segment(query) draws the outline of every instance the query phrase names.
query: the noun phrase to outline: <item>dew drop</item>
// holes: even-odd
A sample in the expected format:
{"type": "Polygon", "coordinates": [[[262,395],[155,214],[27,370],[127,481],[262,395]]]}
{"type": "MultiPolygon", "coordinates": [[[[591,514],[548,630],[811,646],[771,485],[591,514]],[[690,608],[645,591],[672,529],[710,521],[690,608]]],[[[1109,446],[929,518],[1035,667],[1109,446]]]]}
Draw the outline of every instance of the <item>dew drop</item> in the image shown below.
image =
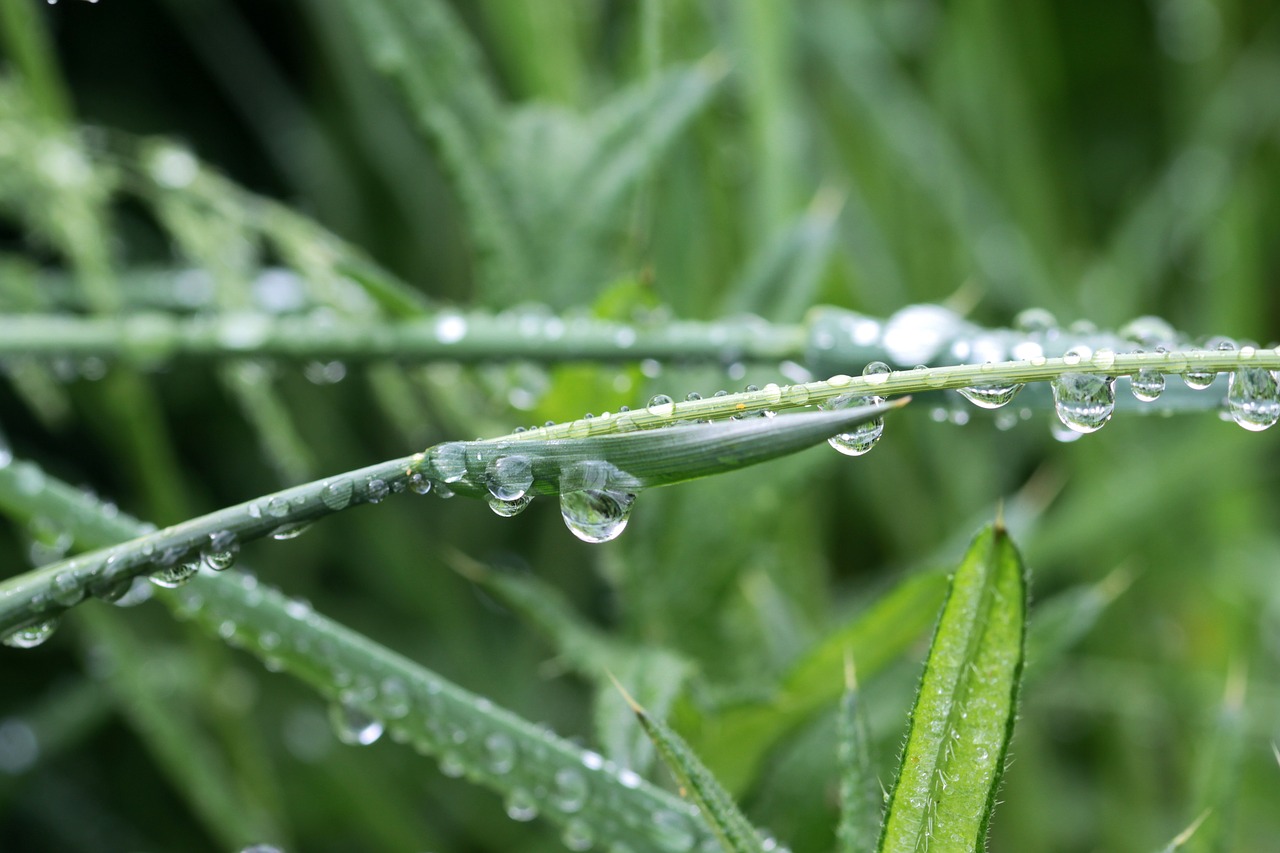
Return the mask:
{"type": "Polygon", "coordinates": [[[403,681],[396,677],[388,677],[382,681],[379,691],[379,699],[383,713],[390,719],[399,719],[405,717],[411,709],[411,701],[408,689],[403,681]]]}
{"type": "Polygon", "coordinates": [[[561,493],[560,500],[562,517],[566,526],[577,538],[589,543],[602,543],[617,538],[626,527],[636,496],[630,493],[611,489],[588,489],[561,493]]]}
{"type": "Polygon", "coordinates": [[[161,568],[150,574],[149,579],[154,585],[166,588],[176,588],[186,583],[198,573],[200,565],[199,561],[182,561],[166,567],[161,568]]]}
{"type": "Polygon", "coordinates": [[[589,792],[589,785],[583,773],[571,767],[564,767],[557,771],[554,778],[555,787],[552,796],[552,803],[560,811],[571,814],[579,811],[585,806],[589,792]]]}
{"type": "Polygon", "coordinates": [[[688,818],[669,810],[659,810],[652,815],[652,826],[655,839],[663,850],[673,853],[683,853],[692,849],[696,840],[688,818]]]}
{"type": "Polygon", "coordinates": [[[380,503],[383,500],[390,494],[390,489],[385,480],[378,478],[371,478],[366,484],[365,488],[367,501],[372,504],[380,503]]]}
{"type": "Polygon", "coordinates": [[[585,851],[591,849],[595,842],[595,835],[590,825],[580,820],[574,820],[567,823],[561,837],[562,842],[569,851],[585,851]]]}
{"type": "Polygon", "coordinates": [[[57,628],[59,620],[55,617],[20,628],[3,638],[3,644],[10,647],[22,649],[27,649],[36,647],[47,641],[57,628]]]}
{"type": "Polygon", "coordinates": [[[532,461],[529,457],[520,454],[496,458],[486,468],[486,485],[492,497],[499,501],[506,502],[516,501],[524,497],[534,481],[532,461]]]}
{"type": "Polygon", "coordinates": [[[1168,345],[1173,343],[1177,336],[1176,330],[1166,321],[1161,318],[1153,316],[1143,316],[1133,320],[1120,329],[1119,333],[1122,337],[1132,341],[1144,347],[1153,348],[1159,345],[1168,345]]]}
{"type": "MultiPolygon", "coordinates": [[[[895,364],[913,364],[930,362],[936,357],[943,347],[963,329],[965,323],[958,314],[942,306],[930,304],[908,306],[898,311],[886,321],[881,339],[884,350],[895,364]]],[[[853,342],[866,346],[875,342],[875,333],[880,329],[876,327],[870,330],[870,334],[853,342]]]]}
{"type": "Polygon", "coordinates": [[[1006,385],[994,384],[983,384],[958,389],[959,393],[975,405],[985,409],[998,409],[1013,400],[1022,388],[1024,384],[1010,384],[1006,385]]]}
{"type": "Polygon", "coordinates": [[[431,463],[438,475],[438,479],[447,484],[461,481],[466,475],[466,446],[460,442],[450,442],[434,447],[431,452],[431,463]]]}
{"type": "Polygon", "coordinates": [[[289,512],[289,505],[288,500],[280,496],[276,496],[268,500],[266,510],[270,516],[279,518],[287,516],[289,512]]]}
{"type": "Polygon", "coordinates": [[[1065,373],[1053,380],[1052,385],[1057,415],[1064,425],[1077,433],[1091,433],[1101,428],[1110,418],[1114,409],[1114,380],[1109,377],[1095,374],[1065,373]]]}
{"type": "Polygon", "coordinates": [[[274,530],[270,535],[272,539],[280,541],[286,541],[299,537],[311,527],[311,522],[299,522],[281,525],[274,530]]]}
{"type": "Polygon", "coordinates": [[[634,789],[639,788],[642,783],[642,778],[635,772],[627,768],[624,768],[618,771],[618,780],[624,787],[634,789]]]}
{"type": "Polygon", "coordinates": [[[71,607],[77,604],[84,598],[85,590],[77,581],[76,576],[71,572],[59,572],[53,579],[50,585],[50,594],[54,602],[65,607],[71,607]]]}
{"type": "Polygon", "coordinates": [[[380,738],[384,730],[383,722],[350,704],[343,702],[331,705],[329,709],[329,718],[335,734],[342,743],[352,745],[370,745],[380,738]]]}
{"type": "Polygon", "coordinates": [[[1248,431],[1262,431],[1274,425],[1280,418],[1280,391],[1277,374],[1260,368],[1243,368],[1231,374],[1227,396],[1228,409],[1233,420],[1248,431]]]}
{"type": "MultiPolygon", "coordinates": [[[[883,434],[884,424],[883,418],[877,418],[854,427],[850,432],[837,434],[828,439],[829,445],[842,454],[849,456],[860,456],[869,452],[879,441],[883,434]]],[[[845,408],[851,405],[877,405],[884,402],[883,398],[875,396],[860,398],[836,397],[820,407],[826,410],[845,408]]]]}
{"type": "Polygon", "coordinates": [[[1131,389],[1134,397],[1143,402],[1152,402],[1159,398],[1165,388],[1165,376],[1160,372],[1153,369],[1142,369],[1131,377],[1131,389]]]}
{"type": "Polygon", "coordinates": [[[332,511],[341,511],[349,505],[353,492],[353,482],[346,477],[326,483],[321,490],[321,502],[332,511]]]}
{"type": "Polygon", "coordinates": [[[493,512],[502,517],[513,517],[523,512],[533,500],[533,496],[527,494],[512,500],[505,500],[489,495],[488,504],[493,512]]]}
{"type": "Polygon", "coordinates": [[[1204,390],[1210,387],[1216,379],[1216,372],[1196,369],[1186,371],[1182,376],[1184,383],[1189,387],[1195,390],[1204,390]]]}
{"type": "Polygon", "coordinates": [[[1016,315],[1013,322],[1014,328],[1022,332],[1033,333],[1049,331],[1058,327],[1058,322],[1055,316],[1047,310],[1042,308],[1028,308],[1016,315]]]}
{"type": "Polygon", "coordinates": [[[209,544],[201,550],[201,559],[208,568],[214,571],[223,571],[231,567],[235,562],[239,549],[239,545],[233,532],[228,530],[214,532],[209,535],[209,544]]]}
{"type": "Polygon", "coordinates": [[[516,745],[508,735],[498,732],[489,735],[485,740],[485,748],[487,756],[487,762],[489,770],[498,775],[504,775],[512,770],[516,762],[516,745]]]}
{"type": "Polygon", "coordinates": [[[664,394],[653,395],[646,407],[648,412],[654,416],[663,417],[669,417],[674,411],[674,404],[671,398],[664,394]]]}
{"type": "Polygon", "coordinates": [[[515,788],[507,796],[505,802],[506,811],[509,817],[517,821],[526,822],[534,819],[538,813],[538,805],[536,799],[528,792],[519,788],[515,788]]]}
{"type": "Polygon", "coordinates": [[[416,494],[421,495],[426,495],[431,491],[432,485],[430,479],[420,472],[414,472],[408,479],[408,488],[416,494]]]}

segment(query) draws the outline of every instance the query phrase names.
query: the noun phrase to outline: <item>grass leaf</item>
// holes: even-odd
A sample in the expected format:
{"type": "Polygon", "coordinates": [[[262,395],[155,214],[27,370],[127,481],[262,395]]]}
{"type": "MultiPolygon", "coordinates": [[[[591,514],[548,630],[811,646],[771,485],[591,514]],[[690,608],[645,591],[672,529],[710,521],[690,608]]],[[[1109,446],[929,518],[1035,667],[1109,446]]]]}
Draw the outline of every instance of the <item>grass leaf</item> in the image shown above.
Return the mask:
{"type": "Polygon", "coordinates": [[[864,706],[860,699],[852,655],[847,660],[846,688],[841,700],[837,721],[837,758],[840,771],[840,820],[836,830],[839,853],[861,853],[872,850],[879,833],[884,808],[870,753],[870,740],[864,706]]]}
{"type": "Polygon", "coordinates": [[[994,525],[978,534],[955,575],[929,653],[880,842],[881,851],[914,851],[926,846],[952,850],[982,850],[1005,760],[1015,716],[1024,655],[1027,590],[1022,561],[1002,525],[994,525]]]}

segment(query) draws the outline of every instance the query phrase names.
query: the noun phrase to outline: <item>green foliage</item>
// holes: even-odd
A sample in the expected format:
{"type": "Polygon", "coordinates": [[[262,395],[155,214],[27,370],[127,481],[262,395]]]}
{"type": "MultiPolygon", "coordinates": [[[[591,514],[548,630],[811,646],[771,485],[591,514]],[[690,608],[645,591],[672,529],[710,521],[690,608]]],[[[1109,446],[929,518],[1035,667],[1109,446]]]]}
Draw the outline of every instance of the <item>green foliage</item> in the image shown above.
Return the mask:
{"type": "Polygon", "coordinates": [[[227,850],[262,842],[293,850],[395,849],[628,851],[950,849],[1265,849],[1280,832],[1274,804],[1277,711],[1276,442],[1280,387],[1275,311],[1280,45],[1274,16],[1256,3],[1174,0],[1133,8],[914,2],[640,0],[634,4],[349,0],[339,3],[15,3],[0,4],[0,516],[0,629],[13,648],[0,648],[0,848],[227,850]],[[1001,503],[1038,592],[1028,612],[1022,562],[1003,528],[985,528],[1001,503]]]}

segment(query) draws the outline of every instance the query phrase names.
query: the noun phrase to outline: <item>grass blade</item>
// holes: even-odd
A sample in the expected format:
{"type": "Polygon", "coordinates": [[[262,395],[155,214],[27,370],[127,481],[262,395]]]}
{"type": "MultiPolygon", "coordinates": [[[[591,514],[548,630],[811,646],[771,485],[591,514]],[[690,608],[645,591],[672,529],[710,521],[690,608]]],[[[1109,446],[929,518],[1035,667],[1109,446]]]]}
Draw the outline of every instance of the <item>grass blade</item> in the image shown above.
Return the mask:
{"type": "Polygon", "coordinates": [[[880,829],[883,808],[879,785],[876,779],[870,752],[870,741],[865,711],[860,699],[852,655],[847,658],[845,693],[842,697],[837,722],[837,755],[840,772],[840,819],[837,829],[838,853],[861,853],[872,850],[880,829]]]}
{"type": "Polygon", "coordinates": [[[684,740],[664,723],[652,717],[630,697],[621,685],[615,682],[680,786],[682,794],[694,802],[727,853],[763,853],[764,847],[760,835],[741,812],[730,795],[684,740]]]}
{"type": "Polygon", "coordinates": [[[1022,561],[1002,525],[994,525],[978,534],[956,573],[930,650],[880,842],[880,851],[915,851],[927,846],[950,850],[982,850],[1011,735],[1024,656],[1027,589],[1022,561]]]}

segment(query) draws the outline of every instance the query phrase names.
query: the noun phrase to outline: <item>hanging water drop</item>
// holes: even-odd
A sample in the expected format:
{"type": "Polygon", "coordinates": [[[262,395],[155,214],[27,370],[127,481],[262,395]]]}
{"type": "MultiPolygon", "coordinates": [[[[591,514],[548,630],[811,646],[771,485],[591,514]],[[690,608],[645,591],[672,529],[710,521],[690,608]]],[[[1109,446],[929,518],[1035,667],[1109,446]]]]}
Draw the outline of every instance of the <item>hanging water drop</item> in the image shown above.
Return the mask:
{"type": "Polygon", "coordinates": [[[588,823],[578,820],[572,820],[566,825],[561,837],[562,842],[569,851],[589,851],[595,842],[594,832],[588,823]]]}
{"type": "Polygon", "coordinates": [[[370,745],[380,738],[384,730],[383,722],[346,702],[341,702],[330,705],[329,716],[335,735],[342,743],[352,745],[370,745]]]}
{"type": "Polygon", "coordinates": [[[494,459],[486,468],[486,485],[493,498],[503,502],[512,502],[524,497],[534,480],[532,461],[529,457],[521,455],[512,455],[494,459]]]}
{"type": "Polygon", "coordinates": [[[416,494],[425,495],[431,491],[432,485],[430,479],[420,472],[415,472],[408,478],[408,488],[416,494]]]}
{"type": "Polygon", "coordinates": [[[973,404],[985,409],[997,409],[1012,401],[1024,385],[1020,383],[1006,385],[996,384],[985,384],[966,387],[958,389],[959,393],[973,404]]]}
{"type": "Polygon", "coordinates": [[[1165,388],[1165,376],[1155,369],[1142,369],[1131,377],[1131,390],[1135,398],[1143,402],[1152,402],[1159,398],[1165,388]]]}
{"type": "MultiPolygon", "coordinates": [[[[860,456],[869,452],[882,437],[885,422],[881,416],[872,420],[855,426],[850,432],[840,433],[828,439],[829,445],[842,454],[850,456],[860,456]]],[[[885,400],[877,395],[858,399],[846,397],[836,397],[820,407],[825,410],[841,409],[854,405],[863,406],[883,404],[885,400]]]]}
{"type": "Polygon", "coordinates": [[[527,494],[512,500],[503,500],[492,495],[488,496],[488,504],[493,512],[502,517],[513,517],[523,512],[533,500],[533,496],[527,494]]]}
{"type": "Polygon", "coordinates": [[[1204,390],[1210,387],[1216,379],[1217,372],[1198,369],[1192,369],[1182,374],[1183,381],[1189,387],[1195,390],[1204,390]]]}
{"type": "Polygon", "coordinates": [[[201,551],[201,559],[208,568],[214,571],[223,571],[231,567],[234,563],[239,550],[239,545],[233,532],[229,530],[223,530],[209,534],[209,543],[201,551]]]}
{"type": "Polygon", "coordinates": [[[617,538],[626,527],[636,496],[631,493],[610,489],[586,489],[561,493],[560,500],[562,517],[566,526],[577,538],[589,543],[602,543],[617,538]]]}
{"type": "Polygon", "coordinates": [[[3,638],[3,644],[10,647],[22,649],[34,648],[45,642],[54,633],[60,621],[55,617],[20,628],[3,638]]]}
{"type": "Polygon", "coordinates": [[[1052,385],[1057,415],[1063,424],[1078,433],[1091,433],[1101,428],[1110,418],[1114,409],[1114,380],[1109,377],[1095,374],[1065,373],[1053,380],[1052,385]]]}
{"type": "Polygon", "coordinates": [[[1277,374],[1260,368],[1243,368],[1231,374],[1227,396],[1228,409],[1233,420],[1248,431],[1262,431],[1274,425],[1280,418],[1280,391],[1277,374]]]}
{"type": "Polygon", "coordinates": [[[50,595],[56,603],[65,607],[72,607],[84,598],[85,592],[84,588],[79,584],[75,575],[70,572],[60,572],[53,579],[50,586],[50,595]]]}
{"type": "Polygon", "coordinates": [[[349,505],[353,491],[353,485],[350,479],[342,478],[325,484],[321,490],[321,502],[332,511],[341,511],[349,505]]]}
{"type": "Polygon", "coordinates": [[[299,522],[281,525],[274,530],[270,535],[272,539],[280,541],[286,541],[299,537],[311,527],[311,522],[299,522]]]}
{"type": "Polygon", "coordinates": [[[184,584],[198,573],[200,565],[199,561],[176,561],[169,565],[163,567],[150,574],[149,579],[155,585],[166,588],[176,588],[184,584]]]}
{"type": "Polygon", "coordinates": [[[534,819],[538,813],[538,804],[536,799],[529,793],[517,787],[509,793],[505,802],[506,811],[509,817],[517,821],[526,822],[534,819]]]}

